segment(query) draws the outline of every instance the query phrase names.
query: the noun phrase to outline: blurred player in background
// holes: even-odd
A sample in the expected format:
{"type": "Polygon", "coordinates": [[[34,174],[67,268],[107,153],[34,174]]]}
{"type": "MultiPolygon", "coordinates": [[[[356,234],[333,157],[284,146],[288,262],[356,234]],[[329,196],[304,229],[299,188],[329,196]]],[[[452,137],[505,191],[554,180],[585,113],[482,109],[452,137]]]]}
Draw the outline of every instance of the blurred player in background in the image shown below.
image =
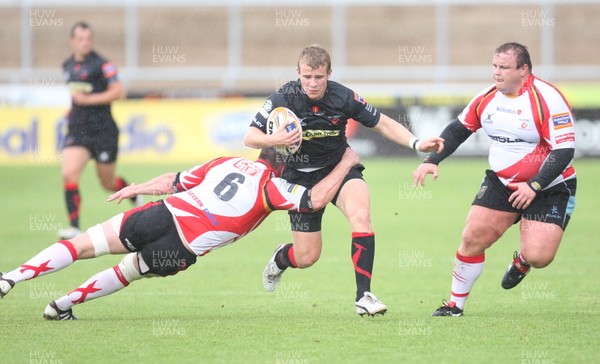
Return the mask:
{"type": "Polygon", "coordinates": [[[426,176],[431,173],[436,180],[438,173],[438,164],[452,153],[473,133],[482,127],[491,139],[489,158],[490,167],[469,212],[460,247],[456,254],[452,279],[450,298],[432,316],[462,316],[466,300],[475,282],[482,272],[486,249],[496,242],[510,226],[520,221],[520,251],[516,252],[501,282],[503,288],[510,289],[519,284],[532,267],[543,268],[550,264],[554,258],[575,205],[576,175],[572,165],[575,145],[574,119],[569,105],[563,96],[555,87],[533,75],[530,56],[526,47],[517,43],[506,43],[497,48],[493,60],[493,74],[495,85],[484,90],[472,100],[460,115],[445,128],[441,135],[447,145],[442,153],[431,153],[413,174],[415,184],[424,185],[426,176]]]}
{"type": "Polygon", "coordinates": [[[73,291],[49,304],[45,309],[44,318],[51,320],[64,320],[75,319],[72,312],[73,305],[111,294],[127,286],[133,281],[145,277],[174,275],[195,263],[197,257],[234,242],[253,230],[274,210],[291,210],[299,212],[308,212],[320,209],[332,200],[348,171],[359,162],[359,156],[348,147],[340,161],[330,173],[311,189],[293,184],[281,178],[282,160],[271,147],[262,151],[256,162],[240,158],[222,157],[180,173],[167,173],[142,184],[128,186],[109,197],[109,201],[126,199],[142,194],[152,195],[173,194],[164,200],[153,202],[118,215],[71,240],[62,240],[52,245],[13,271],[0,275],[0,299],[18,283],[60,270],[72,264],[75,260],[95,258],[107,254],[127,254],[119,264],[93,276],[73,291]]]}
{"type": "MultiPolygon", "coordinates": [[[[65,197],[70,226],[58,232],[62,239],[70,239],[81,233],[79,220],[81,199],[79,188],[79,179],[88,161],[92,158],[96,160],[96,171],[102,187],[111,191],[118,191],[127,185],[124,179],[115,175],[115,165],[117,157],[119,131],[111,113],[111,102],[124,98],[126,93],[118,78],[115,65],[92,50],[93,44],[93,31],[86,22],[78,22],[71,27],[70,43],[74,54],[63,63],[64,76],[72,96],[72,107],[68,115],[68,133],[64,140],[62,154],[62,169],[65,197]]],[[[133,201],[139,205],[142,201],[133,201]]]]}
{"type": "MultiPolygon", "coordinates": [[[[294,183],[311,186],[321,180],[336,164],[348,146],[345,132],[347,120],[351,118],[376,131],[398,144],[424,152],[441,151],[443,147],[443,139],[435,137],[421,142],[407,129],[399,123],[381,113],[356,93],[341,84],[329,80],[331,73],[331,61],[328,52],[321,47],[314,45],[302,49],[297,66],[298,80],[289,82],[268,98],[252,122],[244,140],[246,145],[253,148],[261,148],[279,145],[292,145],[302,139],[302,145],[297,153],[286,158],[284,178],[294,183]],[[291,109],[301,120],[303,132],[287,133],[282,129],[270,135],[266,135],[266,121],[271,110],[281,106],[291,109]]],[[[368,188],[362,176],[364,165],[357,165],[347,175],[333,202],[342,211],[352,228],[351,252],[357,286],[355,308],[359,315],[367,314],[372,316],[385,313],[388,307],[370,292],[375,248],[375,239],[370,216],[370,198],[368,188]]],[[[289,213],[293,235],[293,244],[281,245],[274,253],[263,273],[263,283],[267,291],[274,291],[286,268],[308,268],[320,258],[322,246],[321,222],[324,209],[308,214],[289,213]]]]}

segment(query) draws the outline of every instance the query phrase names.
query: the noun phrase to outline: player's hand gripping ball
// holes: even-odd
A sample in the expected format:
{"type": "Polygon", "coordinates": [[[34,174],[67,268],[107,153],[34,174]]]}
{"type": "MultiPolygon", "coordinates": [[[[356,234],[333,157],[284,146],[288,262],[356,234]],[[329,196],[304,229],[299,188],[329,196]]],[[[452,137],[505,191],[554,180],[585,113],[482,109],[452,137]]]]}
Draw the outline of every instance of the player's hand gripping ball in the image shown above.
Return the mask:
{"type": "MultiPolygon", "coordinates": [[[[289,133],[297,129],[302,133],[302,127],[299,118],[289,109],[285,107],[278,107],[271,111],[267,120],[266,130],[268,135],[272,134],[282,126],[280,125],[285,125],[285,131],[289,133]]],[[[296,153],[299,149],[302,141],[300,141],[292,145],[282,145],[274,146],[277,152],[283,155],[288,155],[296,153]]]]}

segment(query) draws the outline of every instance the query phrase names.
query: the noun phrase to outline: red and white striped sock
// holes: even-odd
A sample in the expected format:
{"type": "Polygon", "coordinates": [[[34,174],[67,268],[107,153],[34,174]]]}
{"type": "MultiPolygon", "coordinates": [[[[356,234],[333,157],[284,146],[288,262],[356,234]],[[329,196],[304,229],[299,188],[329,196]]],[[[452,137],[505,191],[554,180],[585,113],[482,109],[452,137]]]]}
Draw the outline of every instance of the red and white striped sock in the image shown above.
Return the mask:
{"type": "Polygon", "coordinates": [[[129,285],[129,283],[123,275],[118,265],[98,273],[90,278],[79,287],[66,295],[56,300],[57,307],[62,310],[67,310],[74,305],[86,302],[90,300],[109,295],[129,285]]]}
{"type": "Polygon", "coordinates": [[[16,283],[31,279],[58,271],[72,264],[77,258],[77,251],[71,242],[67,240],[62,240],[50,246],[42,251],[18,268],[3,275],[3,278],[11,280],[16,283]]]}
{"type": "Polygon", "coordinates": [[[456,255],[453,273],[451,293],[451,301],[455,302],[458,308],[462,309],[475,282],[478,279],[482,272],[485,259],[485,254],[471,257],[462,256],[457,251],[456,255]]]}

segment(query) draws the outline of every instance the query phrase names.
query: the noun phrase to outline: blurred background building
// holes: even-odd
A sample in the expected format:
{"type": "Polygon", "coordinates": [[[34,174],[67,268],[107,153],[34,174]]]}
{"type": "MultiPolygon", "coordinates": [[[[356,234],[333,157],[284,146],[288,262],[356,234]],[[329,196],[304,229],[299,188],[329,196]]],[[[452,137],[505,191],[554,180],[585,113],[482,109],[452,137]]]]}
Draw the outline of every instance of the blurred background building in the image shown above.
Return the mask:
{"type": "MultiPolygon", "coordinates": [[[[438,0],[376,0],[367,2],[354,0],[289,1],[209,0],[106,0],[101,2],[86,0],[5,0],[0,2],[0,112],[0,162],[10,160],[10,150],[26,150],[32,119],[41,108],[66,111],[70,98],[62,80],[61,63],[71,53],[68,42],[71,25],[80,20],[87,20],[95,29],[95,50],[116,63],[130,99],[144,99],[144,106],[126,100],[114,106],[124,129],[143,126],[146,133],[162,135],[157,143],[179,145],[177,135],[198,132],[210,136],[211,144],[228,145],[222,152],[235,152],[242,149],[239,139],[265,97],[296,76],[295,69],[298,53],[305,45],[317,43],[327,48],[332,56],[333,70],[332,78],[354,89],[395,119],[410,126],[417,135],[435,134],[460,111],[473,95],[492,82],[491,61],[495,47],[507,41],[517,41],[528,46],[532,56],[534,74],[559,86],[575,109],[578,122],[578,156],[599,155],[600,133],[600,1],[582,0],[508,1],[438,0]],[[156,101],[192,99],[204,115],[194,115],[195,109],[180,116],[156,101]],[[15,125],[19,132],[8,134],[8,125],[15,125]],[[195,129],[200,119],[206,129],[195,129]],[[14,113],[21,108],[24,114],[14,113]]],[[[363,130],[356,134],[355,145],[367,154],[406,153],[369,137],[362,140],[363,130]]],[[[461,150],[461,154],[480,154],[487,146],[486,136],[476,136],[461,150]]],[[[56,111],[43,117],[55,118],[52,130],[35,132],[57,134],[62,127],[56,111]]],[[[28,140],[29,147],[39,148],[41,141],[28,140]]],[[[61,136],[53,135],[54,150],[61,136]]],[[[137,143],[144,144],[145,133],[137,143]]]]}

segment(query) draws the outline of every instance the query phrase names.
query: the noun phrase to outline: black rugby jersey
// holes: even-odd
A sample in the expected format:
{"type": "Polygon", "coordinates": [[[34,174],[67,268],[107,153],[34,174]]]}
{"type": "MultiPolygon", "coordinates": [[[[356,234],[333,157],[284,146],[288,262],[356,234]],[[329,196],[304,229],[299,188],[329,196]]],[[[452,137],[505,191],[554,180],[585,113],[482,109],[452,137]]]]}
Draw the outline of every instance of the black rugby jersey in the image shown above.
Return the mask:
{"type": "MultiPolygon", "coordinates": [[[[115,65],[98,54],[93,50],[83,62],[76,62],[73,55],[63,62],[63,69],[65,81],[71,93],[81,92],[84,93],[99,93],[107,90],[109,84],[117,81],[117,71],[115,65]]],[[[75,127],[92,128],[97,129],[105,127],[109,124],[114,123],[111,112],[111,104],[102,105],[82,106],[73,104],[69,116],[69,125],[71,128],[75,127]]]]}
{"type": "Polygon", "coordinates": [[[348,146],[345,132],[348,118],[352,118],[367,127],[373,127],[379,122],[380,112],[352,90],[334,81],[328,81],[324,96],[318,100],[311,100],[302,89],[300,80],[288,82],[268,98],[249,126],[257,128],[266,133],[266,121],[271,110],[279,106],[287,107],[295,113],[301,121],[303,133],[301,147],[297,153],[286,157],[286,165],[297,169],[332,166],[338,163],[348,146]]]}

